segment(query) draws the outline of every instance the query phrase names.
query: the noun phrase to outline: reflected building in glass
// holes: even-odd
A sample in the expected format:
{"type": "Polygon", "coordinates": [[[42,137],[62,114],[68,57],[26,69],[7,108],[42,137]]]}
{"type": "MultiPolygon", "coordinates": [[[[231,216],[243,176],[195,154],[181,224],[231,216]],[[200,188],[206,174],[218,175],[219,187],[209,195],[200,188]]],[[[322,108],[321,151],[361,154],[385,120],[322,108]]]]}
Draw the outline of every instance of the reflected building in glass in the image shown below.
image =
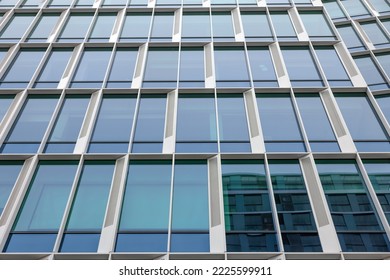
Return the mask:
{"type": "Polygon", "coordinates": [[[0,5],[0,259],[390,259],[390,3],[384,0],[1,0],[0,5]]]}

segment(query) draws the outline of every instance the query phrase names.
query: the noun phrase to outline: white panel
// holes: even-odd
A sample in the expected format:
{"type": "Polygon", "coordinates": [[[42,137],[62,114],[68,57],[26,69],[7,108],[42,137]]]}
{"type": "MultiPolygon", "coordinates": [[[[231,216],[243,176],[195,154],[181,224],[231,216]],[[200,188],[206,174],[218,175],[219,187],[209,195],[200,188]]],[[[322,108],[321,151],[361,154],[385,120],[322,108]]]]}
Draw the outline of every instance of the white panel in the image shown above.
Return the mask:
{"type": "Polygon", "coordinates": [[[238,8],[237,8],[233,10],[232,11],[233,24],[235,35],[235,40],[237,41],[241,41],[241,42],[245,41],[245,38],[241,21],[240,13],[238,8]]]}
{"type": "Polygon", "coordinates": [[[52,31],[48,37],[47,41],[50,42],[54,42],[59,35],[59,33],[66,21],[66,18],[69,13],[68,10],[66,10],[62,12],[57,22],[52,31]]]}
{"type": "Polygon", "coordinates": [[[141,46],[140,45],[139,50],[137,60],[135,68],[135,71],[131,86],[131,88],[140,88],[142,85],[142,81],[144,69],[146,61],[147,50],[148,48],[147,44],[145,44],[141,46]]]}
{"type": "Polygon", "coordinates": [[[365,32],[362,28],[357,22],[353,21],[352,23],[356,28],[357,33],[359,34],[361,39],[364,39],[362,40],[366,42],[365,43],[370,50],[375,50],[375,47],[368,37],[365,32]]]}
{"type": "Polygon", "coordinates": [[[147,6],[148,8],[152,8],[155,7],[156,0],[148,0],[148,5],[147,6]]]}
{"type": "Polygon", "coordinates": [[[58,89],[62,89],[66,87],[70,81],[70,77],[71,78],[75,68],[82,54],[83,47],[82,43],[74,48],[73,52],[67,66],[61,79],[57,87],[58,89]]]}
{"type": "Polygon", "coordinates": [[[269,46],[269,47],[271,55],[275,68],[276,73],[278,78],[278,82],[280,87],[291,87],[291,85],[284,62],[282,58],[281,50],[280,49],[278,43],[274,43],[269,46]]]}
{"type": "Polygon", "coordinates": [[[304,27],[303,22],[302,22],[297,9],[296,10],[296,7],[293,8],[288,10],[288,13],[290,16],[298,36],[298,39],[301,41],[308,41],[309,39],[309,37],[304,27]]]}
{"type": "Polygon", "coordinates": [[[264,153],[265,151],[264,139],[262,134],[261,125],[256,102],[256,98],[255,94],[253,90],[250,90],[244,93],[245,106],[246,105],[248,123],[250,135],[251,149],[253,153],[264,153]]]}
{"type": "Polygon", "coordinates": [[[181,23],[182,13],[182,9],[176,9],[174,15],[174,26],[172,40],[174,42],[180,42],[181,36],[181,23]]]}
{"type": "Polygon", "coordinates": [[[109,42],[115,42],[119,39],[118,38],[120,35],[121,28],[123,24],[125,17],[126,10],[124,9],[118,12],[114,25],[111,36],[110,37],[109,42]]]}
{"type": "Polygon", "coordinates": [[[214,59],[214,55],[213,51],[214,51],[212,43],[211,43],[204,46],[205,60],[205,76],[206,74],[205,81],[205,87],[208,88],[214,88],[216,85],[215,76],[214,59]]]}
{"type": "Polygon", "coordinates": [[[257,5],[260,7],[266,7],[266,0],[257,0],[257,5]]]}
{"type": "Polygon", "coordinates": [[[164,142],[163,145],[163,153],[174,153],[175,149],[175,138],[177,111],[177,102],[178,94],[176,89],[175,91],[169,92],[167,95],[166,117],[165,124],[164,142]]]}

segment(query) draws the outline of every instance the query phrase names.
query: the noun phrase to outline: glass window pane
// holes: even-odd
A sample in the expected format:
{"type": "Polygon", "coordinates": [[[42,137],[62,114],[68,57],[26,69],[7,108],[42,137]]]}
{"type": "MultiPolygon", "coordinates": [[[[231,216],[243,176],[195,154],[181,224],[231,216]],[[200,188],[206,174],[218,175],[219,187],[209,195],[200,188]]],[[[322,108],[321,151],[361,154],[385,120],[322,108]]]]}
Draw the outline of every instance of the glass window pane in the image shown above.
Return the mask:
{"type": "Polygon", "coordinates": [[[2,0],[0,3],[0,7],[11,7],[15,5],[19,0],[2,0]]]}
{"type": "Polygon", "coordinates": [[[368,56],[362,56],[354,57],[354,60],[363,76],[369,87],[372,91],[386,89],[390,88],[390,87],[385,79],[378,69],[370,55],[366,55],[368,56]]]}
{"type": "Polygon", "coordinates": [[[249,76],[245,53],[244,49],[239,48],[219,47],[214,47],[214,54],[216,77],[217,87],[249,87],[250,85],[249,76]]]}
{"type": "Polygon", "coordinates": [[[104,79],[107,69],[108,65],[111,55],[111,49],[101,48],[86,48],[83,53],[76,70],[71,83],[70,87],[75,88],[100,88],[104,79]]]}
{"type": "Polygon", "coordinates": [[[337,26],[338,31],[340,34],[349,51],[356,51],[365,50],[366,48],[363,43],[362,41],[354,29],[351,25],[340,25],[342,26],[337,26]]]}
{"type": "Polygon", "coordinates": [[[40,18],[31,32],[28,36],[27,41],[32,42],[45,42],[51,33],[52,33],[53,29],[59,18],[60,14],[54,13],[56,14],[43,14],[40,18]]]}
{"type": "Polygon", "coordinates": [[[267,16],[265,12],[241,12],[241,18],[244,30],[245,36],[247,41],[256,40],[264,40],[269,41],[273,40],[273,36],[270,28],[267,16]]]}
{"type": "Polygon", "coordinates": [[[7,112],[9,107],[12,103],[13,101],[13,96],[4,95],[0,95],[0,123],[7,112]]]}
{"type": "Polygon", "coordinates": [[[248,53],[251,70],[253,82],[255,87],[277,87],[278,83],[276,75],[272,58],[269,49],[266,47],[248,47],[248,53]]]}
{"type": "Polygon", "coordinates": [[[48,7],[65,7],[70,6],[70,4],[74,1],[66,0],[51,0],[51,1],[49,0],[48,7]]]}
{"type": "Polygon", "coordinates": [[[138,48],[117,48],[115,54],[106,86],[108,88],[130,88],[132,82],[135,65],[137,58],[138,52],[138,48]]]}
{"type": "Polygon", "coordinates": [[[333,47],[315,47],[315,51],[319,60],[328,82],[330,86],[334,87],[341,86],[352,86],[350,79],[336,51],[333,47]]]}
{"type": "Polygon", "coordinates": [[[9,196],[15,184],[20,172],[23,165],[23,162],[17,161],[4,161],[0,162],[0,218],[9,196]]]}
{"type": "Polygon", "coordinates": [[[322,11],[300,11],[299,13],[304,25],[307,32],[311,40],[335,40],[336,37],[332,30],[328,21],[325,17],[322,11]]]}
{"type": "Polygon", "coordinates": [[[323,1],[323,5],[325,6],[327,12],[333,20],[339,20],[346,19],[346,16],[343,10],[342,10],[338,1],[323,1]]]}
{"type": "Polygon", "coordinates": [[[176,152],[217,152],[217,143],[216,116],[214,98],[213,96],[203,95],[192,95],[180,95],[178,102],[176,141],[177,141],[176,148],[176,152]]]}
{"type": "Polygon", "coordinates": [[[62,31],[57,39],[57,41],[62,42],[78,42],[83,41],[91,22],[92,18],[93,18],[93,14],[79,13],[74,13],[69,16],[65,25],[62,31]]]}
{"type": "Polygon", "coordinates": [[[381,29],[377,23],[378,22],[361,22],[360,25],[368,37],[371,42],[378,48],[382,48],[389,47],[390,45],[390,39],[386,33],[381,29]]]}
{"type": "Polygon", "coordinates": [[[127,1],[128,0],[103,0],[102,6],[104,7],[109,6],[119,6],[126,5],[127,1]]]}
{"type": "Polygon", "coordinates": [[[52,251],[54,246],[55,236],[57,235],[77,168],[77,162],[71,161],[66,162],[48,161],[41,161],[38,166],[15,222],[5,251],[8,252],[39,252],[52,251]],[[40,240],[42,236],[38,235],[43,233],[50,234],[45,240],[40,240]],[[29,233],[28,240],[23,240],[23,233],[29,233]],[[39,246],[33,245],[36,242],[39,246]],[[18,236],[20,238],[11,238],[18,236]]]}
{"type": "Polygon", "coordinates": [[[22,88],[26,87],[29,83],[45,52],[45,49],[21,49],[17,54],[3,76],[0,81],[0,88],[22,88]]]}
{"type": "Polygon", "coordinates": [[[169,222],[169,216],[171,185],[172,163],[169,161],[143,161],[131,161],[129,167],[125,192],[120,219],[119,231],[115,251],[142,252],[162,252],[167,251],[167,237],[169,222]],[[149,176],[153,174],[156,176],[149,176]]]}
{"type": "Polygon", "coordinates": [[[211,36],[210,16],[209,13],[193,12],[183,12],[182,21],[182,31],[181,35],[183,40],[210,40],[211,36]]]}
{"type": "Polygon", "coordinates": [[[379,62],[381,66],[384,70],[389,78],[390,78],[390,53],[379,53],[375,55],[376,58],[379,62]]]}
{"type": "Polygon", "coordinates": [[[84,118],[89,102],[89,96],[79,95],[81,96],[67,96],[63,104],[47,143],[45,150],[46,153],[73,153],[74,147],[77,141],[79,134],[84,118]]]}
{"type": "Polygon", "coordinates": [[[227,95],[218,95],[218,112],[219,132],[220,146],[221,152],[250,152],[251,150],[249,141],[249,137],[247,121],[244,100],[242,95],[236,95],[231,94],[227,95]]]}
{"type": "Polygon", "coordinates": [[[75,2],[75,7],[91,6],[94,4],[94,0],[77,0],[76,4],[75,2]]]}
{"type": "Polygon", "coordinates": [[[369,2],[373,5],[375,10],[380,13],[383,14],[390,12],[390,3],[386,1],[380,0],[369,0],[369,2]]]}
{"type": "Polygon", "coordinates": [[[151,18],[151,13],[128,13],[125,18],[121,35],[120,36],[120,42],[139,41],[145,41],[148,37],[151,18]]]}
{"type": "Polygon", "coordinates": [[[14,15],[2,30],[0,33],[0,42],[5,41],[15,42],[19,41],[30,25],[35,17],[35,14],[27,13],[25,14],[14,14],[14,15]]]}
{"type": "Polygon", "coordinates": [[[136,100],[135,96],[108,95],[103,98],[93,132],[89,149],[89,153],[126,153],[128,150],[128,146],[134,115],[136,100]]]}
{"type": "Polygon", "coordinates": [[[204,67],[205,69],[204,62],[204,52],[203,47],[199,48],[181,48],[180,56],[180,72],[179,87],[204,87],[205,72],[204,67]]]}
{"type": "Polygon", "coordinates": [[[304,87],[313,86],[323,86],[323,82],[316,66],[310,51],[308,48],[294,47],[282,47],[281,49],[291,83],[294,86],[306,86],[304,87]]]}
{"type": "Polygon", "coordinates": [[[65,49],[53,49],[51,53],[47,59],[42,69],[35,82],[34,87],[37,88],[57,88],[58,84],[59,83],[68,64],[68,62],[72,54],[73,49],[63,48],[65,49]]]}
{"type": "Polygon", "coordinates": [[[212,15],[212,23],[213,35],[214,41],[224,41],[228,40],[229,41],[233,41],[235,36],[234,32],[233,27],[232,17],[230,12],[213,12],[212,15]]]}
{"type": "Polygon", "coordinates": [[[37,96],[30,96],[25,103],[16,120],[2,147],[2,153],[36,153],[46,130],[53,113],[58,100],[56,96],[49,96],[45,97],[37,96]]]}
{"type": "Polygon", "coordinates": [[[342,4],[352,18],[356,18],[369,16],[370,14],[369,12],[363,3],[362,0],[340,0],[342,4]]]}
{"type": "Polygon", "coordinates": [[[117,14],[113,13],[100,13],[97,17],[96,22],[95,20],[94,26],[89,37],[89,41],[92,42],[106,42],[109,40],[112,33],[112,30],[117,17],[117,14]]]}
{"type": "Polygon", "coordinates": [[[388,141],[388,137],[385,133],[384,130],[366,97],[362,95],[340,94],[335,95],[337,103],[341,111],[350,133],[359,151],[390,151],[390,145],[388,141]]]}
{"type": "Polygon", "coordinates": [[[195,161],[183,161],[178,160],[175,163],[172,212],[172,228],[171,251],[190,251],[191,248],[194,251],[209,251],[209,242],[208,238],[209,226],[208,177],[207,161],[203,160],[195,161]],[[191,246],[192,242],[198,243],[200,246],[191,246]]]}
{"type": "Polygon", "coordinates": [[[144,76],[143,87],[176,87],[177,81],[178,55],[178,48],[150,48],[148,52],[144,76]]]}
{"type": "Polygon", "coordinates": [[[382,112],[385,116],[387,120],[388,123],[390,123],[390,96],[388,95],[378,95],[377,97],[376,95],[376,100],[380,107],[382,112]]]}
{"type": "Polygon", "coordinates": [[[166,96],[161,96],[157,95],[149,96],[146,95],[141,97],[138,112],[137,120],[134,135],[133,145],[132,152],[134,153],[138,152],[143,153],[154,153],[152,152],[161,153],[162,151],[162,146],[164,135],[165,120],[166,102],[166,96]]]}
{"type": "Polygon", "coordinates": [[[172,38],[173,29],[174,13],[164,13],[160,12],[154,14],[152,27],[151,34],[151,40],[154,41],[170,41],[172,38]]]}
{"type": "Polygon", "coordinates": [[[257,101],[260,117],[261,126],[267,151],[271,152],[275,151],[279,152],[286,151],[284,152],[305,151],[305,149],[300,130],[289,94],[274,94],[270,95],[257,95],[257,101]]]}
{"type": "Polygon", "coordinates": [[[293,25],[289,16],[287,12],[270,12],[272,23],[277,36],[277,39],[281,41],[292,41],[290,40],[296,41],[297,39],[296,33],[293,25]]]}

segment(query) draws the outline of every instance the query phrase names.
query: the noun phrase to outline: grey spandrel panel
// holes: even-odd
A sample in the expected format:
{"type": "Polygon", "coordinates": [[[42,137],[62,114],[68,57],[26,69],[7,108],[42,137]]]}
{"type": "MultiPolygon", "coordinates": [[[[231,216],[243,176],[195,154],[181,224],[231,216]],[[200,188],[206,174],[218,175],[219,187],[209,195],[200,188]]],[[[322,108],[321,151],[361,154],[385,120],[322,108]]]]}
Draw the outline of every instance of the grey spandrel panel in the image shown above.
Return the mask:
{"type": "Polygon", "coordinates": [[[241,18],[246,39],[246,40],[251,41],[273,41],[273,35],[269,23],[267,16],[265,12],[241,12],[241,18]]]}
{"type": "Polygon", "coordinates": [[[93,42],[108,42],[112,33],[113,28],[115,22],[117,18],[117,14],[115,13],[99,13],[90,35],[88,41],[93,42]]]}
{"type": "Polygon", "coordinates": [[[62,77],[67,65],[68,65],[70,59],[74,49],[65,48],[61,49],[53,49],[46,61],[42,69],[35,82],[34,87],[37,88],[56,88],[62,77]]]}
{"type": "Polygon", "coordinates": [[[138,52],[138,48],[117,48],[114,56],[111,68],[109,74],[106,86],[108,88],[127,88],[131,87],[135,66],[137,60],[138,52]]]}
{"type": "Polygon", "coordinates": [[[128,13],[125,18],[119,41],[124,42],[140,41],[144,41],[148,38],[150,25],[151,23],[151,17],[152,19],[151,13],[128,13]]]}
{"type": "Polygon", "coordinates": [[[185,12],[184,10],[182,18],[182,31],[181,35],[183,40],[193,41],[200,40],[211,40],[211,27],[210,14],[202,12],[185,12]]]}
{"type": "Polygon", "coordinates": [[[25,33],[28,27],[29,27],[36,15],[37,14],[31,13],[17,13],[19,14],[14,14],[14,15],[3,28],[0,33],[0,42],[16,42],[20,40],[25,33]]]}
{"type": "Polygon", "coordinates": [[[71,13],[68,18],[57,40],[59,42],[79,42],[83,41],[89,27],[91,23],[93,17],[93,13],[71,13]]]}
{"type": "Polygon", "coordinates": [[[54,27],[59,19],[60,14],[59,13],[55,13],[51,14],[47,13],[48,14],[42,14],[39,20],[28,36],[26,40],[29,42],[45,42],[53,31],[54,27]]]}

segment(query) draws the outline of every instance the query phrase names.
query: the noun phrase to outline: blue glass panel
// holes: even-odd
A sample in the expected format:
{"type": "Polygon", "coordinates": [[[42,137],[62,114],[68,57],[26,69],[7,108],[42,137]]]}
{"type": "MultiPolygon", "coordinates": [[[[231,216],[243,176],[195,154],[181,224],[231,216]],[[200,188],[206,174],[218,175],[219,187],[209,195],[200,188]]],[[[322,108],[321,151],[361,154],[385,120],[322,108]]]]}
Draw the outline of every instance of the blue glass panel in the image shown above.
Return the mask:
{"type": "Polygon", "coordinates": [[[230,252],[274,252],[278,251],[278,247],[275,233],[226,233],[226,239],[227,251],[230,252]]]}
{"type": "Polygon", "coordinates": [[[0,216],[5,206],[9,196],[18,177],[18,176],[23,164],[23,162],[16,162],[18,161],[12,162],[7,161],[5,162],[0,162],[0,216]]]}
{"type": "Polygon", "coordinates": [[[167,250],[168,234],[145,233],[141,234],[127,234],[119,233],[117,239],[115,250],[117,252],[166,252],[167,250]]]}
{"type": "Polygon", "coordinates": [[[329,23],[325,17],[322,11],[299,11],[299,14],[302,20],[306,30],[311,40],[335,40],[336,37],[331,28],[329,23]]]}
{"type": "Polygon", "coordinates": [[[245,35],[246,39],[251,41],[254,40],[269,41],[273,39],[273,36],[270,28],[269,23],[267,16],[265,12],[241,12],[241,17],[245,35]],[[258,28],[261,26],[263,28],[258,28]]]}
{"type": "Polygon", "coordinates": [[[0,41],[6,41],[15,42],[19,41],[30,25],[33,20],[35,16],[35,14],[30,13],[27,13],[23,14],[15,14],[13,17],[2,30],[0,33],[0,41]]]}
{"type": "Polygon", "coordinates": [[[388,77],[390,77],[390,53],[382,53],[384,54],[378,53],[380,54],[376,54],[376,59],[379,61],[380,65],[384,70],[388,77]]]}
{"type": "Polygon", "coordinates": [[[362,41],[354,29],[351,25],[340,25],[342,26],[337,26],[338,31],[347,47],[350,51],[354,51],[365,50],[366,48],[363,43],[362,41]]]}
{"type": "Polygon", "coordinates": [[[227,41],[233,41],[234,39],[234,33],[231,12],[213,12],[212,15],[212,23],[213,35],[214,41],[222,41],[220,40],[227,41]]]}
{"type": "Polygon", "coordinates": [[[211,28],[210,17],[209,13],[191,12],[183,12],[182,21],[182,40],[210,40],[211,36],[211,28]]]}
{"type": "Polygon", "coordinates": [[[52,252],[53,250],[54,244],[56,240],[57,234],[42,234],[34,233],[28,234],[24,233],[22,234],[10,234],[10,235],[5,247],[4,252],[10,253],[25,252],[52,252]]]}
{"type": "Polygon", "coordinates": [[[287,12],[271,12],[271,18],[273,25],[275,31],[277,36],[277,39],[281,41],[295,41],[298,39],[297,38],[294,27],[289,16],[287,12]]]}
{"type": "Polygon", "coordinates": [[[60,15],[59,13],[50,14],[42,14],[39,20],[36,24],[34,28],[28,36],[27,41],[32,42],[45,42],[49,36],[52,32],[54,27],[58,20],[60,15]]]}
{"type": "Polygon", "coordinates": [[[377,102],[379,105],[383,114],[384,114],[386,118],[388,123],[390,123],[390,95],[379,95],[375,97],[377,102]]]}
{"type": "Polygon", "coordinates": [[[347,11],[349,15],[353,18],[357,18],[369,16],[370,14],[366,7],[365,6],[362,2],[362,0],[344,0],[340,2],[342,3],[342,4],[347,11]]]}
{"type": "Polygon", "coordinates": [[[369,87],[372,91],[379,90],[387,89],[390,88],[390,87],[387,82],[383,75],[381,74],[374,62],[371,56],[357,56],[359,57],[354,57],[355,62],[367,83],[369,87]]]}
{"type": "Polygon", "coordinates": [[[149,33],[149,29],[151,18],[151,14],[147,13],[128,13],[125,18],[121,35],[120,36],[120,41],[145,41],[148,37],[149,33]]]}
{"type": "Polygon", "coordinates": [[[91,33],[88,41],[95,42],[108,42],[112,33],[112,30],[117,17],[118,16],[114,13],[99,13],[98,16],[91,33]]]}
{"type": "Polygon", "coordinates": [[[0,98],[0,124],[1,122],[1,121],[7,112],[9,107],[11,104],[13,100],[13,96],[1,95],[0,98]]]}
{"type": "Polygon", "coordinates": [[[68,18],[64,28],[61,33],[57,39],[57,41],[62,42],[78,42],[83,41],[91,22],[93,15],[92,13],[72,13],[68,18]]]}
{"type": "Polygon", "coordinates": [[[372,43],[378,48],[382,48],[389,47],[390,45],[390,39],[386,33],[380,28],[376,21],[372,22],[364,22],[360,23],[360,25],[368,37],[371,42],[372,43]]]}
{"type": "Polygon", "coordinates": [[[204,68],[204,53],[203,48],[182,48],[180,55],[180,72],[179,87],[204,87],[204,81],[205,77],[204,68]]]}
{"type": "Polygon", "coordinates": [[[146,63],[145,69],[143,87],[176,87],[177,81],[178,55],[178,49],[174,48],[150,48],[148,52],[148,57],[146,63]]]}
{"type": "Polygon", "coordinates": [[[173,252],[208,252],[210,251],[210,247],[209,234],[192,234],[190,233],[182,234],[175,233],[171,235],[171,242],[170,251],[173,252]]]}
{"type": "Polygon", "coordinates": [[[150,40],[155,41],[169,41],[172,39],[173,29],[174,13],[165,13],[157,12],[154,14],[152,28],[150,38],[151,36],[150,40]]]}
{"type": "Polygon", "coordinates": [[[136,61],[138,52],[138,49],[134,48],[117,48],[113,61],[110,73],[108,79],[106,87],[109,88],[130,88],[131,86],[136,61]]]}
{"type": "Polygon", "coordinates": [[[79,234],[71,233],[73,234],[68,233],[64,234],[60,250],[60,252],[97,252],[98,246],[99,244],[100,234],[84,234],[86,233],[79,234]]]}
{"type": "Polygon", "coordinates": [[[330,16],[332,20],[338,20],[345,19],[346,17],[345,13],[342,10],[338,1],[324,1],[323,4],[326,9],[327,12],[330,16]]]}
{"type": "Polygon", "coordinates": [[[253,82],[255,87],[277,87],[278,85],[277,77],[276,76],[274,66],[269,49],[268,48],[248,47],[248,53],[251,70],[253,82]]]}

